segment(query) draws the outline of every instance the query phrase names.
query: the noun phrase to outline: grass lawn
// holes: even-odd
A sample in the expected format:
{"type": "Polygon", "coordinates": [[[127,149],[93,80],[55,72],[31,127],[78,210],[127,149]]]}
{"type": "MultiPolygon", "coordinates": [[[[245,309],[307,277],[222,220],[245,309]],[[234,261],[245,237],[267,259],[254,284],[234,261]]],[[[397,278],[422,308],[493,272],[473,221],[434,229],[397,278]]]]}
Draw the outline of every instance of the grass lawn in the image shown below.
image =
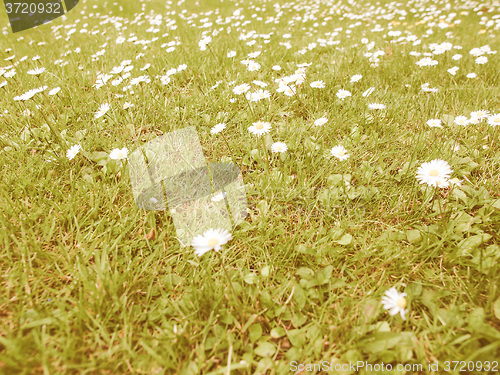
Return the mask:
{"type": "Polygon", "coordinates": [[[248,0],[102,2],[83,0],[65,16],[35,28],[12,34],[5,12],[0,19],[0,374],[362,374],[487,374],[500,372],[500,65],[499,61],[500,9],[499,2],[367,1],[274,1],[248,0]],[[196,246],[180,246],[171,210],[143,210],[136,205],[126,157],[156,138],[187,127],[196,129],[206,163],[232,162],[241,170],[248,207],[246,218],[222,237],[199,238],[206,246],[199,257],[196,246]]]}

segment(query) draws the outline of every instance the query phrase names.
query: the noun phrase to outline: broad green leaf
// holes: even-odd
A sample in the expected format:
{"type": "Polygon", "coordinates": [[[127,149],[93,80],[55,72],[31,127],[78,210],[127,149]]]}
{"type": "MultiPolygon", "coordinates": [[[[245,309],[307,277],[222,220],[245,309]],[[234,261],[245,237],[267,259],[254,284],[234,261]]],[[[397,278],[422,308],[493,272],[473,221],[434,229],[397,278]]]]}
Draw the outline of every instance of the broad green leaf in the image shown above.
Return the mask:
{"type": "Polygon", "coordinates": [[[296,270],[295,274],[299,276],[304,279],[311,279],[314,274],[313,270],[309,269],[311,268],[303,267],[302,267],[297,270],[296,270]]]}
{"type": "Polygon", "coordinates": [[[316,285],[322,285],[328,283],[328,281],[331,277],[333,270],[334,266],[330,265],[321,270],[317,273],[315,279],[316,277],[318,284],[316,285]]]}
{"type": "Polygon", "coordinates": [[[249,333],[249,337],[251,342],[254,342],[258,340],[262,335],[262,328],[260,324],[261,323],[255,323],[251,325],[248,331],[249,333]]]}
{"type": "Polygon", "coordinates": [[[495,317],[499,320],[500,320],[500,297],[498,297],[494,303],[493,305],[493,309],[495,317]]]}
{"type": "Polygon", "coordinates": [[[492,205],[492,207],[498,210],[500,210],[500,199],[498,199],[494,201],[492,205]]]}
{"type": "Polygon", "coordinates": [[[298,348],[301,348],[304,344],[306,340],[306,332],[302,329],[294,329],[288,331],[288,337],[292,345],[298,348]]]}
{"type": "Polygon", "coordinates": [[[266,266],[261,269],[261,276],[266,277],[268,277],[270,272],[270,270],[269,266],[266,266]]]}
{"type": "Polygon", "coordinates": [[[411,229],[413,230],[408,230],[406,233],[407,241],[413,244],[416,244],[422,241],[422,237],[420,231],[417,229],[411,229]]]}
{"type": "Polygon", "coordinates": [[[281,327],[276,327],[271,330],[270,335],[273,338],[278,338],[283,337],[286,333],[286,331],[281,327]]]}
{"type": "Polygon", "coordinates": [[[297,306],[301,309],[303,309],[306,303],[307,299],[306,295],[304,291],[301,286],[296,283],[295,282],[295,287],[293,297],[292,296],[293,301],[297,303],[297,306]]]}
{"type": "Polygon", "coordinates": [[[341,240],[333,241],[341,245],[347,245],[351,244],[353,236],[349,234],[345,234],[339,239],[341,240]]]}
{"type": "Polygon", "coordinates": [[[100,151],[95,151],[91,153],[90,158],[91,160],[96,162],[101,160],[109,158],[108,157],[108,153],[100,151]]]}
{"type": "Polygon", "coordinates": [[[465,239],[459,243],[458,248],[460,255],[465,255],[470,254],[471,250],[485,242],[487,242],[492,236],[488,234],[484,233],[480,234],[479,234],[471,236],[465,239]]]}
{"type": "Polygon", "coordinates": [[[387,350],[391,349],[397,346],[403,338],[402,334],[397,332],[378,332],[371,335],[365,339],[359,342],[359,348],[365,352],[373,354],[380,353],[387,350]]]}
{"type": "Polygon", "coordinates": [[[275,345],[269,342],[264,342],[259,344],[255,350],[256,354],[262,357],[267,357],[271,356],[275,353],[276,349],[275,345]]]}
{"type": "Polygon", "coordinates": [[[454,116],[446,114],[442,115],[442,120],[444,124],[450,126],[454,124],[454,116]]]}
{"type": "Polygon", "coordinates": [[[258,280],[258,276],[255,273],[251,272],[245,276],[244,281],[248,284],[253,284],[258,280]]]}

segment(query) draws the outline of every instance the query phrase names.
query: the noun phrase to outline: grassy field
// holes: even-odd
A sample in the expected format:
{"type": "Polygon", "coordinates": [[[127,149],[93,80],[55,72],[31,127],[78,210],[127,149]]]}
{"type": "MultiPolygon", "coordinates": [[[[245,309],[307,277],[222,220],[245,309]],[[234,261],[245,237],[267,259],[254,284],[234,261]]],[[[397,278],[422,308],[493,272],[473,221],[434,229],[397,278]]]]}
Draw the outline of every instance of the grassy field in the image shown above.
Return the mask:
{"type": "Polygon", "coordinates": [[[281,374],[294,373],[365,374],[484,374],[500,372],[500,125],[499,3],[413,1],[400,3],[383,1],[177,1],[101,2],[85,0],[65,16],[40,27],[12,34],[5,12],[0,17],[0,184],[0,374],[281,374]],[[248,217],[231,231],[232,239],[219,250],[196,256],[194,247],[180,247],[169,211],[145,211],[135,205],[126,161],[116,149],[132,152],[154,138],[188,126],[195,126],[208,163],[234,162],[242,172],[248,203],[248,217]],[[392,287],[398,291],[392,303],[381,303],[392,287]]]}

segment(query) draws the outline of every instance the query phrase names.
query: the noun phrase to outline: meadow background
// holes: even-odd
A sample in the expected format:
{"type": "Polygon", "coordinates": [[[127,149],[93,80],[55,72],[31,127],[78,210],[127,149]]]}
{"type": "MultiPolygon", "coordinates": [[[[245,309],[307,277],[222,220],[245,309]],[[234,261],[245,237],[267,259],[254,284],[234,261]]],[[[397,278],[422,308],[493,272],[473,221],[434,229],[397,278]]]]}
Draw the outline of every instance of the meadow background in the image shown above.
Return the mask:
{"type": "Polygon", "coordinates": [[[500,299],[499,294],[500,220],[500,67],[499,60],[500,6],[499,2],[370,1],[176,1],[101,2],[85,0],[66,16],[39,27],[12,35],[5,12],[0,17],[0,255],[0,374],[291,374],[290,363],[351,362],[423,364],[422,374],[431,374],[426,364],[440,361],[440,374],[460,372],[443,370],[445,360],[474,361],[475,373],[491,373],[477,364],[500,359],[500,299]],[[198,258],[191,247],[180,247],[169,212],[146,212],[135,205],[124,159],[110,158],[114,149],[134,150],[155,137],[188,126],[196,126],[207,162],[234,161],[243,172],[249,208],[246,220],[232,231],[233,239],[217,254],[214,250],[198,258]],[[442,188],[421,184],[416,177],[418,167],[437,158],[450,164],[454,180],[442,188]],[[390,316],[381,303],[384,293],[393,287],[407,295],[407,314],[390,316]],[[247,129],[259,120],[271,124],[268,134],[257,136],[247,129]],[[347,150],[333,155],[330,150],[339,144],[347,150]],[[226,125],[222,132],[211,131],[219,122],[226,125]]]}

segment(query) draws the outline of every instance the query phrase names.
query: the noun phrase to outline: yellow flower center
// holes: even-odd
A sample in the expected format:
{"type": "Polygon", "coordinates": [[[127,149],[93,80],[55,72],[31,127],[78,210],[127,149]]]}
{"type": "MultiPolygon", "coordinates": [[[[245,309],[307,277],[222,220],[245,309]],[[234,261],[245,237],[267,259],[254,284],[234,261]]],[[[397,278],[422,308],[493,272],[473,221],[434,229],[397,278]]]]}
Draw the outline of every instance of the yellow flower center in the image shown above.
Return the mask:
{"type": "Polygon", "coordinates": [[[257,123],[255,126],[256,129],[258,130],[262,130],[263,128],[264,127],[262,123],[257,123]]]}
{"type": "Polygon", "coordinates": [[[439,175],[439,170],[435,169],[434,169],[430,171],[429,174],[431,177],[435,177],[439,175]]]}
{"type": "Polygon", "coordinates": [[[403,309],[407,306],[407,302],[405,298],[403,298],[405,297],[401,298],[397,301],[397,305],[398,307],[403,309]]]}
{"type": "Polygon", "coordinates": [[[219,242],[219,240],[214,238],[212,238],[208,241],[207,245],[210,247],[215,247],[219,242]]]}
{"type": "Polygon", "coordinates": [[[338,156],[344,156],[345,155],[345,151],[341,150],[338,151],[338,156]]]}

